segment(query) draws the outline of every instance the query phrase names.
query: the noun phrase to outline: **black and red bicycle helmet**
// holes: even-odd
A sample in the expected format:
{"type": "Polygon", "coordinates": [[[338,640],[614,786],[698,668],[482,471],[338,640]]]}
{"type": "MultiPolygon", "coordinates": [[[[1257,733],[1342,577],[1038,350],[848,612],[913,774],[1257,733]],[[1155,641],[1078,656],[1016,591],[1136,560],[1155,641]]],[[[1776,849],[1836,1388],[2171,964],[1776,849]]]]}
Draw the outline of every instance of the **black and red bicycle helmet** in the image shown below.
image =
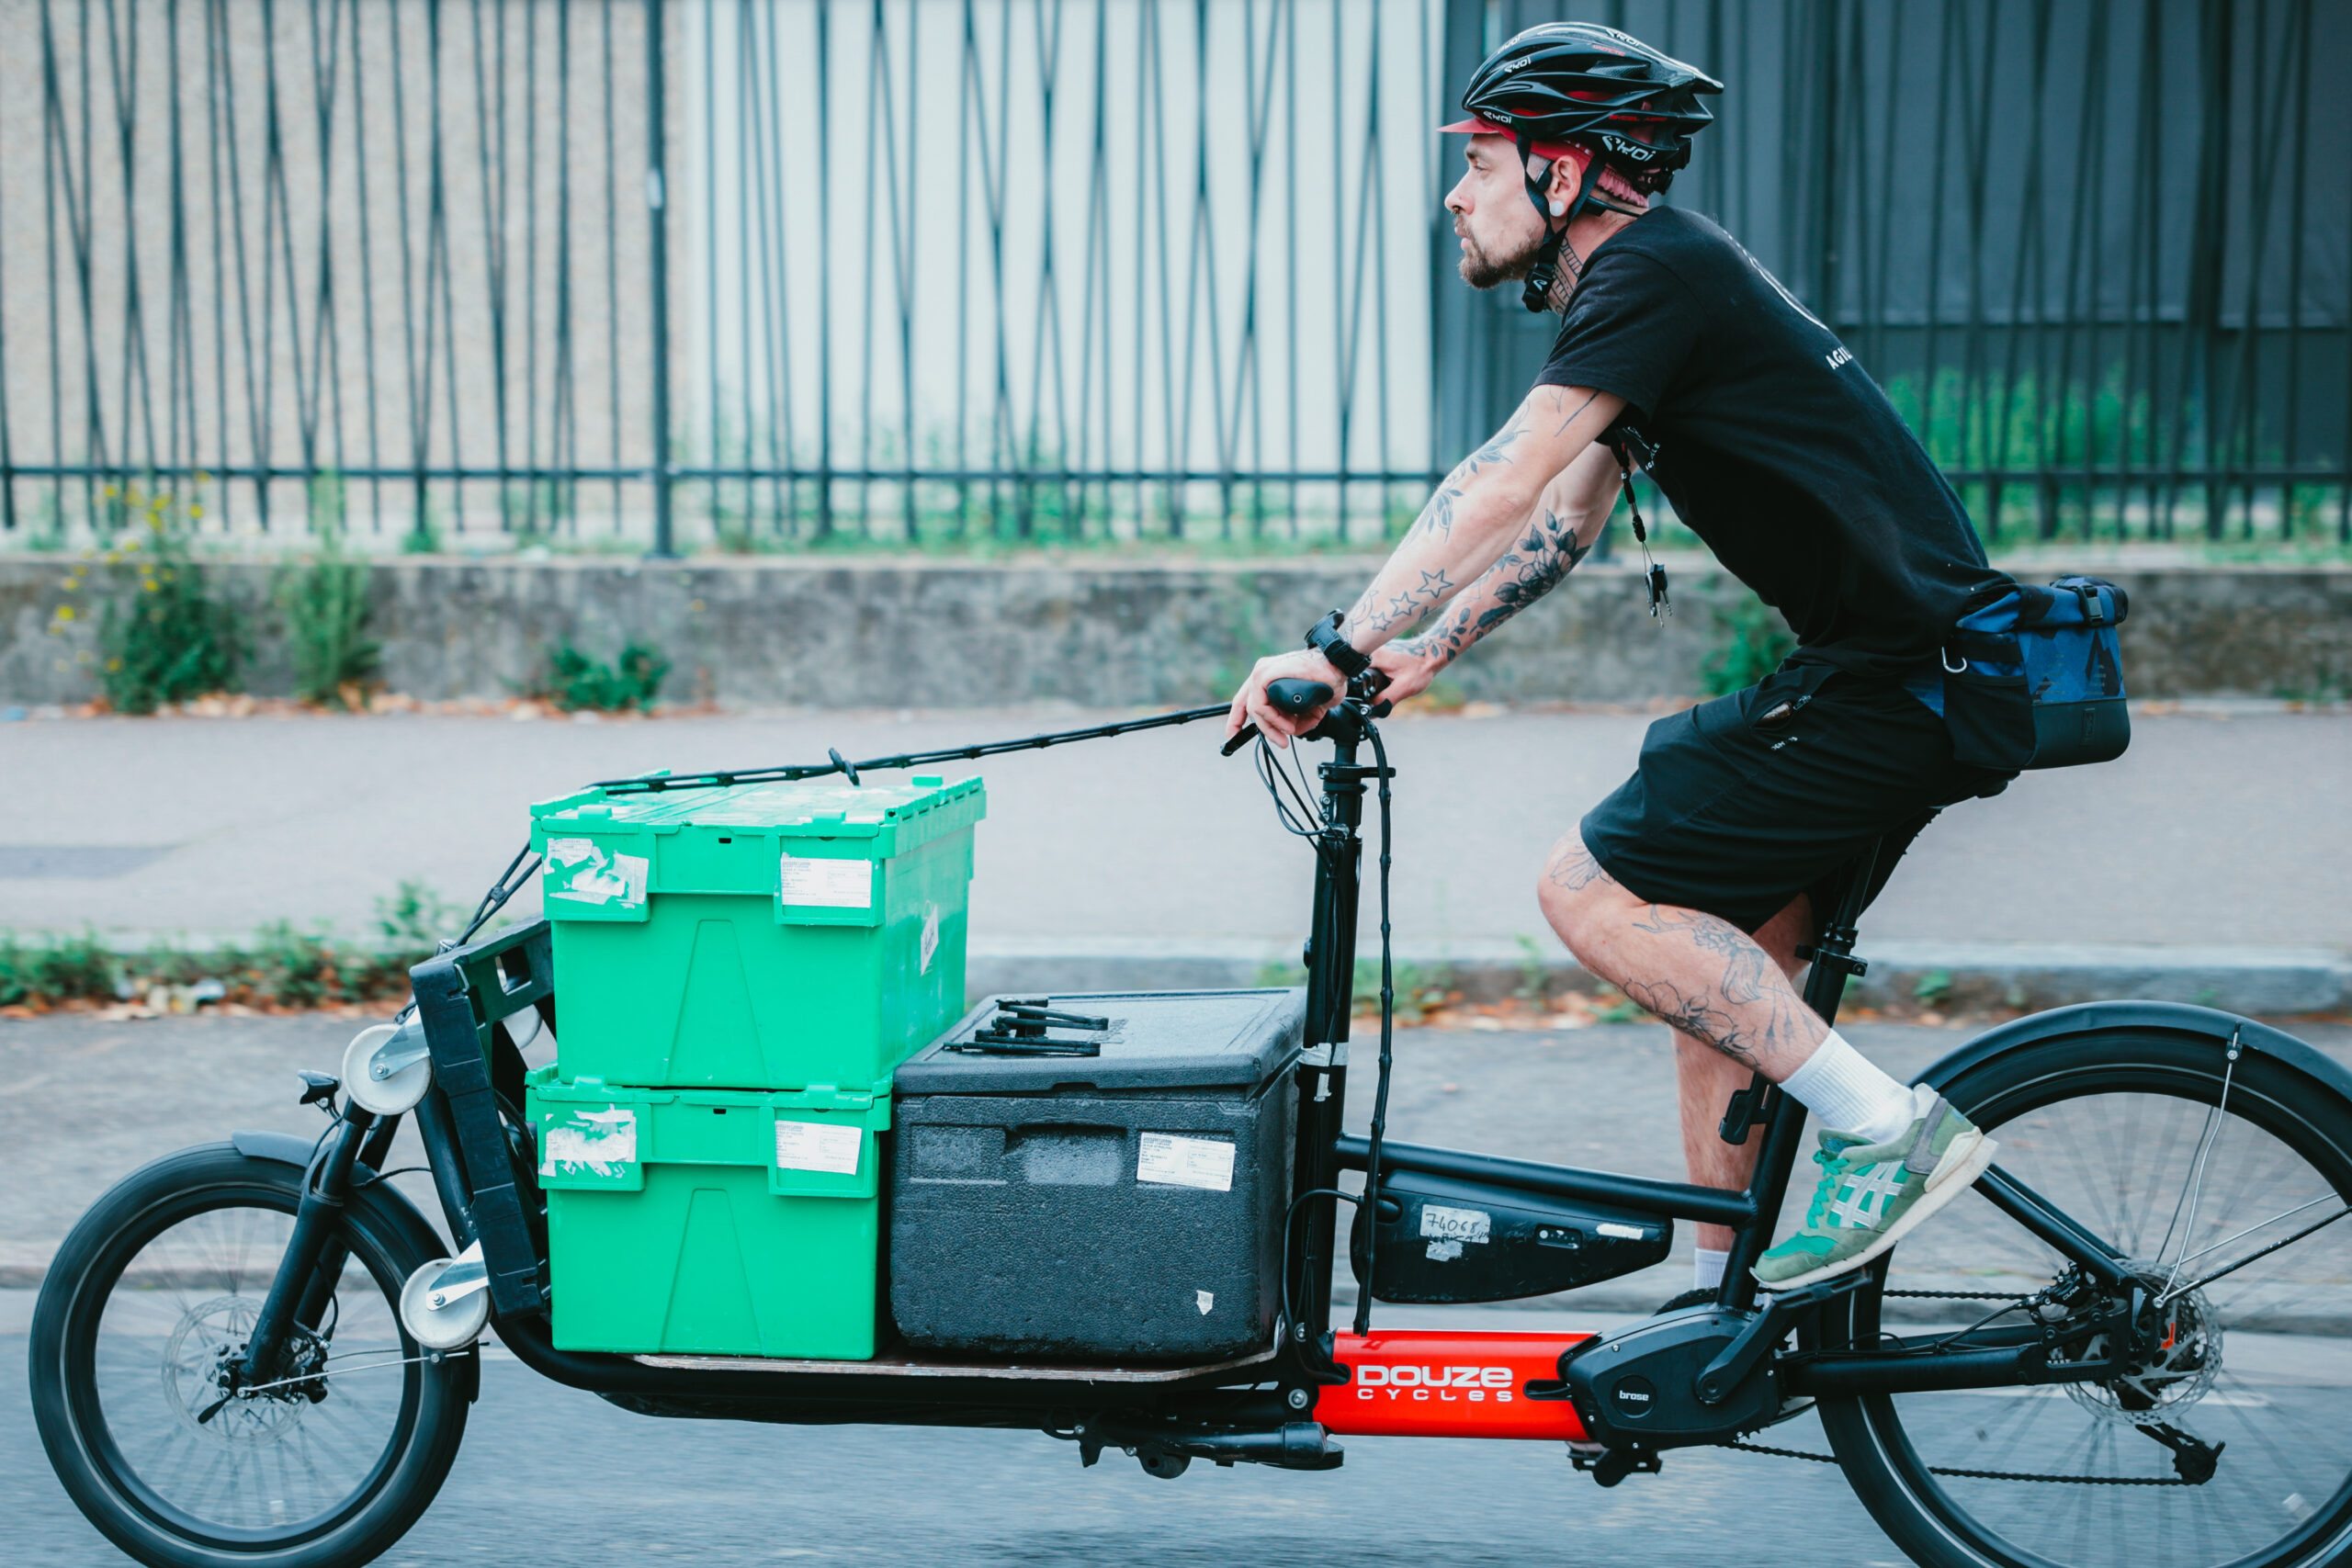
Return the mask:
{"type": "MultiPolygon", "coordinates": [[[[1571,224],[1593,195],[1601,166],[1611,166],[1645,195],[1663,191],[1689,160],[1690,138],[1714,118],[1701,96],[1723,93],[1723,83],[1614,28],[1585,22],[1555,22],[1525,28],[1497,50],[1474,72],[1460,102],[1471,118],[1443,126],[1442,131],[1508,136],[1525,158],[1557,159],[1570,143],[1591,152],[1578,196],[1565,216],[1571,224]]],[[[1530,310],[1545,309],[1558,243],[1555,235],[1528,283],[1530,310]]],[[[1551,214],[1544,193],[1548,172],[1527,180],[1528,194],[1548,223],[1551,214]]]]}

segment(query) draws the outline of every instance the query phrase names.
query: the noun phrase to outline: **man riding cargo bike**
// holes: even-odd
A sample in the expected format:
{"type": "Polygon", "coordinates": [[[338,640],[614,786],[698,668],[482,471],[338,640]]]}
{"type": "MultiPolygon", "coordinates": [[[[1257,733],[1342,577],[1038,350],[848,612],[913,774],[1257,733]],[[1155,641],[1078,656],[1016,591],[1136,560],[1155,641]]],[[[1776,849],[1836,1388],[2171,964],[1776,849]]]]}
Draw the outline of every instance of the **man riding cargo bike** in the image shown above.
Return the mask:
{"type": "MultiPolygon", "coordinates": [[[[1801,1287],[1867,1263],[1978,1177],[1996,1146],[1930,1090],[1900,1086],[1807,1010],[1792,984],[1826,884],[1875,839],[1882,882],[1907,840],[1945,805],[2003,788],[2003,774],[1957,762],[1940,716],[1938,649],[1973,595],[1996,583],[1962,503],[1859,362],[1730,236],[1701,216],[1649,204],[1688,161],[1719,84],[1610,29],[1566,23],[1522,33],[1478,69],[1464,96],[1466,170],[1444,200],[1461,244],[1460,276],[1481,289],[1520,280],[1531,307],[1562,312],[1560,333],[1528,397],[1498,434],[1453,471],[1340,626],[1332,654],[1369,656],[1393,702],[1419,694],[1453,659],[1555,585],[1597,546],[1635,452],[1687,525],[1797,630],[1797,655],[1767,682],[1654,725],[1635,774],[1553,849],[1539,890],[1546,919],[1584,964],[1675,1027],[1684,1141],[1695,1181],[1739,1188],[1753,1170],[1754,1146],[1723,1145],[1713,1125],[1729,1096],[1759,1073],[1812,1110],[1824,1125],[1820,1190],[1803,1230],[1751,1263],[1767,1287],[1801,1287]]],[[[1345,683],[1330,657],[1313,649],[1258,661],[1230,720],[1288,737],[1312,727],[1266,702],[1265,683],[1284,677],[1345,683]]],[[[1732,1244],[1723,1227],[1702,1228],[1694,1291],[1713,1294],[1732,1244]]],[[[1654,608],[1668,603],[1662,570],[1651,580],[1654,608]]]]}
{"type": "MultiPolygon", "coordinates": [[[[1901,1551],[1937,1568],[2317,1568],[2352,1548],[2352,1070],[2272,1027],[2199,1006],[2132,1000],[2061,1009],[2002,1023],[1899,1084],[1836,1033],[1860,916],[1911,838],[1944,806],[1999,790],[2021,770],[2113,758],[2127,739],[2111,583],[2018,584],[1988,566],[1959,502],[1849,353],[1719,228],[1652,201],[1686,161],[1718,83],[1611,28],[1563,22],[1512,38],[1464,93],[1467,171],[1447,198],[1471,284],[1522,280],[1530,307],[1564,315],[1554,352],[1513,419],[1450,476],[1357,604],[1310,627],[1306,650],[1261,661],[1232,704],[930,752],[608,779],[531,808],[532,835],[456,941],[412,972],[417,999],[303,1088],[329,1122],[316,1139],[247,1132],[155,1159],[100,1199],[48,1266],[29,1338],[31,1402],[51,1464],[80,1509],[119,1548],[157,1568],[347,1568],[387,1551],[429,1506],[456,1456],[492,1331],[523,1369],[652,1417],[1024,1429],[1173,1480],[1195,1461],[1329,1472],[1355,1436],[1550,1440],[1605,1486],[1700,1446],[1835,1463],[1901,1551]],[[1538,897],[1565,942],[1674,1029],[1689,1184],[1390,1140],[1390,780],[1381,718],[1589,554],[1638,462],[1725,565],[1790,618],[1798,653],[1761,683],[1654,725],[1635,774],[1552,852],[1538,897]],[[963,1013],[967,885],[985,792],[956,762],[1222,717],[1315,863],[1305,988],[1001,997],[963,1013]],[[1378,1328],[1373,1305],[1544,1298],[1657,1264],[1679,1220],[1699,1226],[1698,1280],[1657,1314],[1607,1331],[1378,1328]],[[1344,1130],[1365,807],[1376,807],[1382,1010],[1368,1133],[1344,1130]],[[1804,1221],[1772,1247],[1810,1111],[1822,1124],[1804,1221]],[[424,1145],[432,1221],[385,1169],[403,1127],[424,1145]],[[533,874],[547,918],[476,940],[533,874]],[[1332,1319],[1342,1248],[1356,1288],[1352,1324],[1332,1319]]],[[[2053,853],[2048,897],[2101,871],[2053,853]]]]}

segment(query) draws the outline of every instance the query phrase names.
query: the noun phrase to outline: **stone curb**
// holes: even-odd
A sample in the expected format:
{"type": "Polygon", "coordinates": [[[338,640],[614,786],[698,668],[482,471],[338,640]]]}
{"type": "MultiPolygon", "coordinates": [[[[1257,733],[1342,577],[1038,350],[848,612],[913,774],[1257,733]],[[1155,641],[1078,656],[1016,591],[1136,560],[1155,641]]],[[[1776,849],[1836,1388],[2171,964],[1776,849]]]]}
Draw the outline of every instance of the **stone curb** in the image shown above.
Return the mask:
{"type": "MultiPolygon", "coordinates": [[[[1853,1004],[1902,1010],[2012,1009],[2034,1010],[2086,1001],[2135,998],[2183,1002],[2267,1017],[2352,1010],[2352,956],[2339,950],[2091,943],[2053,946],[1933,941],[1864,942],[1860,953],[1871,966],[1851,994],[1853,1004]]],[[[1041,939],[974,944],[967,964],[970,994],[1148,990],[1297,984],[1301,971],[1290,951],[1258,940],[1041,939]]],[[[1503,943],[1459,943],[1443,950],[1404,949],[1395,955],[1401,981],[1445,985],[1476,1002],[1542,990],[1589,989],[1600,983],[1562,952],[1529,952],[1503,943]]],[[[1359,962],[1376,961],[1376,950],[1363,943],[1359,962]]]]}

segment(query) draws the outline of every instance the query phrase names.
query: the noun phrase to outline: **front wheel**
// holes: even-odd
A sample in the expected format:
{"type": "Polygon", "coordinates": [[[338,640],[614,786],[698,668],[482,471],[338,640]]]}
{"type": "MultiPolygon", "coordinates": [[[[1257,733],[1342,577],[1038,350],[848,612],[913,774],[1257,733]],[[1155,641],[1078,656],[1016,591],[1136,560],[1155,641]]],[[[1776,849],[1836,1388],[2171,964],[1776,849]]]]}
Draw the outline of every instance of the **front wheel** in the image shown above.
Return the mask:
{"type": "MultiPolygon", "coordinates": [[[[2275,1568],[2335,1562],[2352,1539],[2352,1104],[2301,1073],[2250,1049],[2232,1064],[2213,1039],[2151,1030],[2122,1030],[2045,1042],[1994,1057],[1939,1087],[1956,1107],[1999,1138],[1998,1167],[2120,1249],[2165,1305],[2161,1339],[2130,1375],[2107,1382],[1988,1388],[1821,1401],[1824,1427],[1850,1482],[1881,1527],[1917,1562],[1939,1568],[2275,1568]]],[[[1973,1190],[1904,1242],[1871,1286],[1853,1293],[1824,1337],[1857,1347],[1972,1325],[2060,1279],[2065,1261],[1973,1190]]]]}
{"type": "Polygon", "coordinates": [[[153,1568],[355,1568],[395,1542],[429,1504],[452,1465],[468,1414],[471,1359],[426,1353],[401,1330],[395,1307],[403,1280],[433,1254],[430,1235],[394,1201],[365,1188],[353,1192],[338,1239],[349,1255],[317,1321],[295,1326],[286,1356],[288,1376],[256,1390],[239,1390],[230,1373],[283,1256],[300,1199],[301,1171],[220,1144],[186,1150],[153,1163],[112,1189],[76,1225],[45,1275],[30,1334],[30,1387],[37,1423],[51,1463],[80,1510],[123,1551],[153,1568]]]}

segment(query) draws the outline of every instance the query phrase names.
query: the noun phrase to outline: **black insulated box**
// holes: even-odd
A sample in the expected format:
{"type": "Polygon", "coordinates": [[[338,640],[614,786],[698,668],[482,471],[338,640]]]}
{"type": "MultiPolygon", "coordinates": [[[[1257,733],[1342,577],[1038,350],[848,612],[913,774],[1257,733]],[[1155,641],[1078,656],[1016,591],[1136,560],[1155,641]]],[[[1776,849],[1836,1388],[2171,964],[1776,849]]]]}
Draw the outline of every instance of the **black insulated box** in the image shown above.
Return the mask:
{"type": "Polygon", "coordinates": [[[1280,1303],[1280,1231],[1290,1190],[1304,991],[1254,989],[990,998],[896,1070],[888,1252],[891,1311],[907,1343],[932,1349],[1071,1360],[1210,1360],[1244,1355],[1271,1346],[1280,1303]],[[1023,1034],[1014,1004],[1077,1018],[1023,1034]]]}

